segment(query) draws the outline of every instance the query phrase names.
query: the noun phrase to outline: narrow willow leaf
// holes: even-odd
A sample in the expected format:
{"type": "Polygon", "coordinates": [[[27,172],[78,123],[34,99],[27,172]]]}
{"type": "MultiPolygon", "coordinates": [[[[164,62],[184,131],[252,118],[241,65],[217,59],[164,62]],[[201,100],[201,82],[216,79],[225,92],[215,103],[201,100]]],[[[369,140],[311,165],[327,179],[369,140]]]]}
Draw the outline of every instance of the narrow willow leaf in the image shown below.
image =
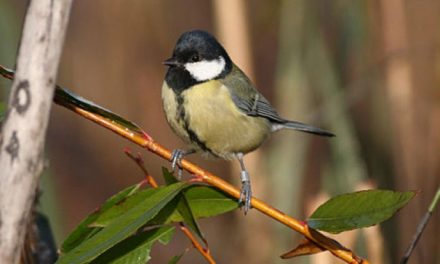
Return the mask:
{"type": "Polygon", "coordinates": [[[125,239],[158,214],[161,209],[163,208],[188,185],[181,183],[177,183],[175,184],[154,189],[155,192],[148,199],[137,205],[125,213],[125,214],[111,222],[108,226],[104,228],[98,233],[89,239],[85,241],[65,255],[60,256],[60,258],[57,263],[65,263],[72,264],[87,263],[91,261],[113,246],[125,239]]]}
{"type": "Polygon", "coordinates": [[[297,247],[290,251],[285,253],[280,256],[282,259],[286,259],[293,258],[299,256],[316,254],[324,251],[326,250],[320,247],[316,244],[308,239],[304,238],[299,242],[299,243],[297,247]]]}
{"type": "Polygon", "coordinates": [[[174,234],[174,227],[171,227],[173,228],[166,232],[162,232],[160,236],[158,236],[158,238],[159,242],[163,245],[167,245],[171,240],[174,234]]]}
{"type": "MultiPolygon", "coordinates": [[[[212,187],[193,185],[184,190],[186,202],[187,202],[194,219],[211,217],[232,211],[238,207],[236,200],[221,192],[212,187]]],[[[150,189],[139,191],[114,205],[110,208],[104,211],[92,221],[88,223],[88,226],[95,227],[104,227],[108,225],[113,221],[138,204],[149,197],[151,193],[150,189]]],[[[180,198],[170,203],[152,220],[147,225],[158,225],[176,222],[182,222],[191,223],[190,218],[185,219],[178,211],[176,208],[180,206],[180,198]]],[[[194,227],[190,228],[196,232],[194,227]]]]}
{"type": "MultiPolygon", "coordinates": [[[[195,218],[188,201],[186,197],[185,191],[183,191],[179,196],[179,201],[177,207],[177,215],[178,215],[182,218],[182,222],[184,222],[201,240],[206,241],[206,240],[195,218]]],[[[166,169],[167,168],[162,168],[165,181],[168,184],[170,184],[178,182],[178,181],[171,172],[166,169]]]]}
{"type": "MultiPolygon", "coordinates": [[[[139,126],[132,122],[114,113],[109,110],[102,107],[74,93],[73,92],[58,85],[56,85],[55,93],[53,101],[68,108],[72,108],[77,107],[98,115],[107,119],[142,136],[147,135],[139,126]]],[[[12,80],[14,78],[15,72],[0,65],[0,74],[4,77],[12,80]]]]}
{"type": "MultiPolygon", "coordinates": [[[[236,200],[232,198],[220,191],[212,187],[196,185],[193,185],[185,189],[185,196],[187,200],[192,213],[195,219],[211,217],[223,214],[231,211],[238,208],[238,204],[236,200]]],[[[167,219],[160,218],[160,220],[155,220],[150,223],[155,224],[177,222],[183,222],[184,220],[182,216],[176,211],[171,214],[172,215],[167,214],[167,219]]]]}
{"type": "Polygon", "coordinates": [[[344,231],[366,227],[374,225],[389,219],[398,210],[408,203],[414,196],[416,192],[398,192],[387,190],[369,190],[340,195],[332,198],[318,208],[310,217],[308,221],[309,226],[316,229],[332,233],[339,233],[344,231]]]}
{"type": "Polygon", "coordinates": [[[185,195],[187,199],[193,213],[196,218],[210,217],[226,213],[235,209],[238,208],[238,204],[235,198],[233,198],[222,192],[212,187],[204,186],[199,186],[195,185],[197,186],[192,186],[185,190],[185,195]]]}
{"type": "Polygon", "coordinates": [[[183,256],[185,252],[179,255],[175,256],[174,256],[169,260],[168,264],[177,264],[183,256]]]}
{"type": "Polygon", "coordinates": [[[123,190],[109,198],[101,207],[91,214],[78,225],[77,226],[62,243],[61,250],[62,253],[67,253],[71,250],[76,247],[86,239],[90,237],[100,230],[100,228],[91,227],[92,223],[108,210],[125,199],[129,195],[133,193],[138,187],[138,185],[133,185],[123,190]]]}
{"type": "Polygon", "coordinates": [[[305,255],[310,255],[322,252],[327,250],[325,248],[321,248],[317,245],[326,245],[336,251],[340,251],[347,252],[353,254],[350,250],[341,245],[338,241],[324,235],[315,229],[309,228],[308,230],[314,241],[317,241],[317,244],[307,239],[303,239],[296,248],[282,255],[281,258],[285,259],[305,255]]]}
{"type": "Polygon", "coordinates": [[[178,182],[180,181],[174,176],[172,172],[170,172],[167,168],[163,167],[162,168],[162,172],[165,182],[167,185],[172,184],[178,182]]]}
{"type": "Polygon", "coordinates": [[[156,228],[137,234],[126,239],[122,241],[91,262],[93,264],[105,263],[118,264],[123,264],[127,263],[134,264],[143,264],[147,262],[151,259],[150,252],[154,242],[159,241],[170,241],[174,232],[175,228],[172,226],[163,226],[165,227],[156,228]]]}
{"type": "Polygon", "coordinates": [[[0,66],[0,75],[1,75],[5,78],[12,80],[14,78],[15,72],[13,70],[6,68],[1,65],[0,66]]]}
{"type": "Polygon", "coordinates": [[[140,134],[142,133],[142,130],[135,124],[123,118],[107,109],[104,108],[82,97],[65,88],[62,88],[58,86],[55,92],[55,100],[56,102],[64,105],[66,103],[80,108],[99,115],[123,126],[128,128],[133,131],[135,131],[140,134]]]}
{"type": "Polygon", "coordinates": [[[114,205],[101,213],[89,226],[96,227],[104,227],[109,225],[113,221],[123,215],[128,211],[142,202],[147,199],[156,192],[155,189],[144,189],[146,190],[141,190],[127,197],[114,205]]]}
{"type": "Polygon", "coordinates": [[[67,89],[61,87],[57,85],[56,87],[54,101],[59,104],[69,107],[74,106],[83,109],[92,113],[97,114],[116,123],[141,135],[145,135],[145,133],[139,126],[132,122],[127,120],[124,118],[80,96],[67,89]]]}

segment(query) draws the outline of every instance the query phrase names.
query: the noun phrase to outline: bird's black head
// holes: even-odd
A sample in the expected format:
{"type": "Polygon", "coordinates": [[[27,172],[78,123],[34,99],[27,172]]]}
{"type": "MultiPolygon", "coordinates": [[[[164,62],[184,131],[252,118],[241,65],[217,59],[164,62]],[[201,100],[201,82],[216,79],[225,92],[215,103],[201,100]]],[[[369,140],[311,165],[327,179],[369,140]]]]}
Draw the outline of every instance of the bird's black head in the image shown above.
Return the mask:
{"type": "Polygon", "coordinates": [[[163,62],[165,65],[170,66],[166,75],[166,80],[169,86],[177,92],[180,92],[196,84],[215,79],[222,78],[232,70],[232,62],[226,51],[216,39],[210,33],[200,30],[194,30],[183,33],[177,42],[172,57],[163,62]]]}

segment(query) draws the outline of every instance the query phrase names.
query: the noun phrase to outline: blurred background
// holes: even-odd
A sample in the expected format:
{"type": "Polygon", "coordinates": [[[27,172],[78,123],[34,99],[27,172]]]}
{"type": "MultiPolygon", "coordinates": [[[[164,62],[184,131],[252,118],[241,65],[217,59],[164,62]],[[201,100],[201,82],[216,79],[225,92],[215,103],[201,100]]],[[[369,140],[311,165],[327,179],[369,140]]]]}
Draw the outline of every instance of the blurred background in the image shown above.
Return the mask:
{"type": "MultiPolygon", "coordinates": [[[[288,214],[304,220],[320,204],[336,194],[371,188],[383,188],[397,190],[419,190],[418,195],[393,218],[380,226],[337,235],[339,241],[373,263],[398,263],[440,183],[440,1],[422,0],[418,1],[384,0],[361,1],[343,0],[275,0],[271,1],[203,0],[96,1],[74,1],[58,77],[58,84],[137,123],[156,140],[170,149],[184,147],[167,125],[161,106],[160,91],[166,68],[160,63],[171,55],[175,42],[182,32],[192,29],[205,29],[216,35],[229,52],[232,58],[252,79],[258,88],[276,107],[283,116],[327,129],[335,133],[337,138],[321,138],[290,131],[281,131],[273,136],[257,151],[245,157],[250,170],[255,195],[288,214]]],[[[47,141],[47,170],[42,179],[42,208],[50,217],[58,243],[87,215],[118,190],[142,180],[142,172],[122,153],[125,147],[141,152],[150,173],[160,180],[162,166],[169,167],[168,163],[108,131],[58,106],[53,106],[47,141]]],[[[200,221],[214,257],[220,263],[340,263],[328,253],[281,261],[278,256],[294,247],[301,237],[287,228],[276,223],[254,210],[245,217],[240,210],[219,217],[200,221]]],[[[0,0],[0,64],[13,69],[27,2],[23,0],[0,0]]],[[[409,263],[440,263],[440,210],[436,210],[409,263]]],[[[205,160],[194,154],[190,160],[238,185],[239,171],[235,161],[205,160]]],[[[176,239],[168,247],[158,246],[153,251],[153,263],[162,263],[191,245],[183,235],[176,231],[176,239]]],[[[205,263],[200,255],[194,249],[184,256],[181,263],[205,263]]],[[[0,80],[0,101],[5,101],[12,82],[0,80]]]]}

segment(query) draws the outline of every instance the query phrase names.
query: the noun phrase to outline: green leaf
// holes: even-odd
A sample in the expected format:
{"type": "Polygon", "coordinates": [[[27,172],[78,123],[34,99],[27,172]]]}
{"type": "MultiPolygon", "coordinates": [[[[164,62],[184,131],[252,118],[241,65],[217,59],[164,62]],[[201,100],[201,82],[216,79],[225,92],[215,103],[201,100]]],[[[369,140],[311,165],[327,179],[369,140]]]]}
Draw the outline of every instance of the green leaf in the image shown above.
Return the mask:
{"type": "Polygon", "coordinates": [[[172,172],[170,172],[167,168],[163,167],[162,168],[162,172],[165,182],[167,185],[172,184],[178,182],[180,181],[174,176],[172,172]]]}
{"type": "MultiPolygon", "coordinates": [[[[185,191],[183,191],[179,196],[179,201],[177,207],[177,214],[182,218],[182,222],[183,222],[188,225],[191,230],[196,233],[198,237],[204,241],[205,241],[204,235],[203,234],[194,216],[188,201],[186,197],[185,191]]],[[[162,169],[163,171],[163,175],[166,183],[169,184],[174,183],[178,181],[171,172],[167,169],[163,167],[162,169]]]]}
{"type": "MultiPolygon", "coordinates": [[[[108,225],[115,219],[119,217],[132,208],[143,201],[149,198],[154,192],[151,188],[146,190],[142,190],[132,195],[123,201],[113,205],[113,206],[104,212],[101,213],[90,226],[97,227],[104,227],[108,225]]],[[[152,223],[154,225],[167,223],[171,222],[168,219],[173,212],[177,205],[177,201],[176,204],[170,207],[166,210],[162,210],[152,223]]],[[[174,176],[167,171],[168,175],[164,177],[167,184],[172,184],[178,182],[174,177],[174,176]]]]}
{"type": "MultiPolygon", "coordinates": [[[[192,213],[195,219],[210,217],[216,216],[233,210],[238,208],[238,204],[236,200],[232,198],[220,191],[212,187],[196,185],[193,185],[184,190],[185,195],[192,213]]],[[[156,219],[152,220],[149,224],[165,224],[173,222],[184,222],[184,218],[182,216],[179,212],[175,211],[171,214],[167,213],[165,217],[161,216],[162,212],[156,219]]]]}
{"type": "Polygon", "coordinates": [[[191,208],[191,210],[196,218],[210,217],[226,213],[235,209],[238,208],[238,204],[235,198],[233,198],[222,192],[212,187],[204,186],[200,186],[194,185],[185,190],[185,195],[191,208]]]}
{"type": "Polygon", "coordinates": [[[0,122],[3,120],[6,109],[6,104],[4,102],[0,102],[0,122]]]}
{"type": "Polygon", "coordinates": [[[374,225],[389,219],[398,210],[408,203],[414,196],[416,192],[398,192],[387,190],[366,190],[347,194],[343,194],[332,198],[318,208],[310,217],[307,224],[312,228],[332,233],[339,233],[344,231],[366,227],[374,225]]]}
{"type": "Polygon", "coordinates": [[[167,245],[171,240],[174,234],[174,228],[173,226],[170,232],[165,232],[161,233],[161,234],[158,238],[159,242],[163,245],[167,245]]]}
{"type": "Polygon", "coordinates": [[[177,264],[183,256],[185,252],[182,253],[182,254],[174,256],[169,260],[168,264],[177,264]]]}
{"type": "Polygon", "coordinates": [[[113,246],[130,236],[146,223],[158,214],[161,209],[163,208],[179,194],[187,185],[183,183],[177,183],[169,186],[153,189],[154,193],[146,200],[127,211],[125,214],[117,218],[91,238],[85,241],[65,255],[61,255],[57,263],[67,263],[72,264],[87,263],[91,261],[113,246]]]}
{"type": "MultiPolygon", "coordinates": [[[[77,107],[98,115],[107,119],[142,136],[147,135],[139,126],[132,122],[114,113],[109,110],[102,107],[76,94],[69,90],[58,85],[56,85],[54,100],[55,103],[59,104],[71,109],[77,107]]],[[[15,72],[0,65],[0,75],[6,78],[10,79],[14,79],[15,72]]]]}
{"type": "Polygon", "coordinates": [[[143,264],[149,261],[151,258],[150,254],[153,243],[157,241],[168,241],[172,238],[175,228],[171,226],[166,226],[157,228],[140,233],[130,237],[124,240],[116,245],[91,262],[95,264],[102,263],[123,264],[127,263],[134,264],[143,264]]]}
{"type": "Polygon", "coordinates": [[[54,101],[59,104],[69,107],[75,106],[93,113],[97,114],[114,122],[141,135],[145,135],[145,133],[139,126],[134,123],[123,118],[107,109],[104,108],[74,93],[67,89],[61,87],[57,85],[56,87],[54,101]]]}
{"type": "Polygon", "coordinates": [[[155,189],[146,189],[137,192],[127,197],[123,200],[117,203],[113,204],[111,208],[109,208],[101,213],[93,222],[88,225],[94,227],[103,227],[107,226],[114,220],[125,214],[128,211],[140,203],[146,200],[156,192],[155,189]]]}
{"type": "MultiPolygon", "coordinates": [[[[230,197],[222,192],[210,187],[197,185],[193,185],[184,190],[184,194],[194,219],[211,217],[225,213],[236,209],[238,205],[235,199],[230,197]]],[[[104,227],[110,224],[115,219],[119,217],[142,201],[146,199],[152,194],[149,188],[148,190],[142,190],[137,192],[103,212],[93,221],[89,223],[89,226],[98,227],[104,227]]],[[[182,206],[180,200],[183,198],[180,198],[167,205],[153,220],[148,223],[149,225],[164,224],[175,222],[183,222],[190,223],[190,219],[186,219],[181,215],[186,213],[185,212],[179,213],[176,208],[178,206],[182,206]]],[[[187,210],[182,208],[181,210],[187,210]]]]}
{"type": "Polygon", "coordinates": [[[204,241],[206,241],[206,240],[197,222],[186,197],[185,192],[180,193],[180,199],[178,204],[177,206],[177,210],[179,214],[182,218],[184,223],[194,232],[195,232],[198,237],[204,241]]]}
{"type": "Polygon", "coordinates": [[[78,225],[63,242],[61,248],[61,253],[66,253],[76,247],[86,239],[97,233],[101,228],[91,227],[91,224],[97,220],[100,216],[115,205],[119,203],[124,200],[128,196],[135,192],[138,188],[138,185],[134,185],[125,189],[109,198],[101,207],[91,214],[78,225]]]}

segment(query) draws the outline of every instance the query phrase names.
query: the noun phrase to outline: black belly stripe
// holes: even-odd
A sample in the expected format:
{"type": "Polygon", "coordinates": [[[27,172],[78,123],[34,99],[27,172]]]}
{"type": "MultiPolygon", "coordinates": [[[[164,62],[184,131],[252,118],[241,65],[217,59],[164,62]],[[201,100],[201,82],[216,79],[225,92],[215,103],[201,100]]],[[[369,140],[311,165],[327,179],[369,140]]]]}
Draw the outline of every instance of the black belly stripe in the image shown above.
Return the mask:
{"type": "Polygon", "coordinates": [[[189,122],[184,108],[183,106],[184,102],[184,97],[180,94],[176,94],[177,108],[176,119],[177,119],[181,122],[183,122],[184,128],[189,137],[190,141],[197,144],[202,150],[208,152],[217,157],[217,155],[210,149],[206,146],[206,145],[197,135],[189,126],[189,122]]]}
{"type": "Polygon", "coordinates": [[[183,106],[184,100],[182,95],[176,93],[175,96],[176,96],[177,108],[176,115],[176,119],[180,121],[183,120],[184,122],[185,118],[185,112],[183,106]]]}
{"type": "Polygon", "coordinates": [[[188,134],[191,141],[191,142],[195,142],[202,150],[210,153],[215,156],[216,156],[212,151],[212,150],[208,148],[204,142],[198,138],[197,134],[191,129],[188,127],[188,123],[186,121],[185,123],[185,129],[188,134]]]}

